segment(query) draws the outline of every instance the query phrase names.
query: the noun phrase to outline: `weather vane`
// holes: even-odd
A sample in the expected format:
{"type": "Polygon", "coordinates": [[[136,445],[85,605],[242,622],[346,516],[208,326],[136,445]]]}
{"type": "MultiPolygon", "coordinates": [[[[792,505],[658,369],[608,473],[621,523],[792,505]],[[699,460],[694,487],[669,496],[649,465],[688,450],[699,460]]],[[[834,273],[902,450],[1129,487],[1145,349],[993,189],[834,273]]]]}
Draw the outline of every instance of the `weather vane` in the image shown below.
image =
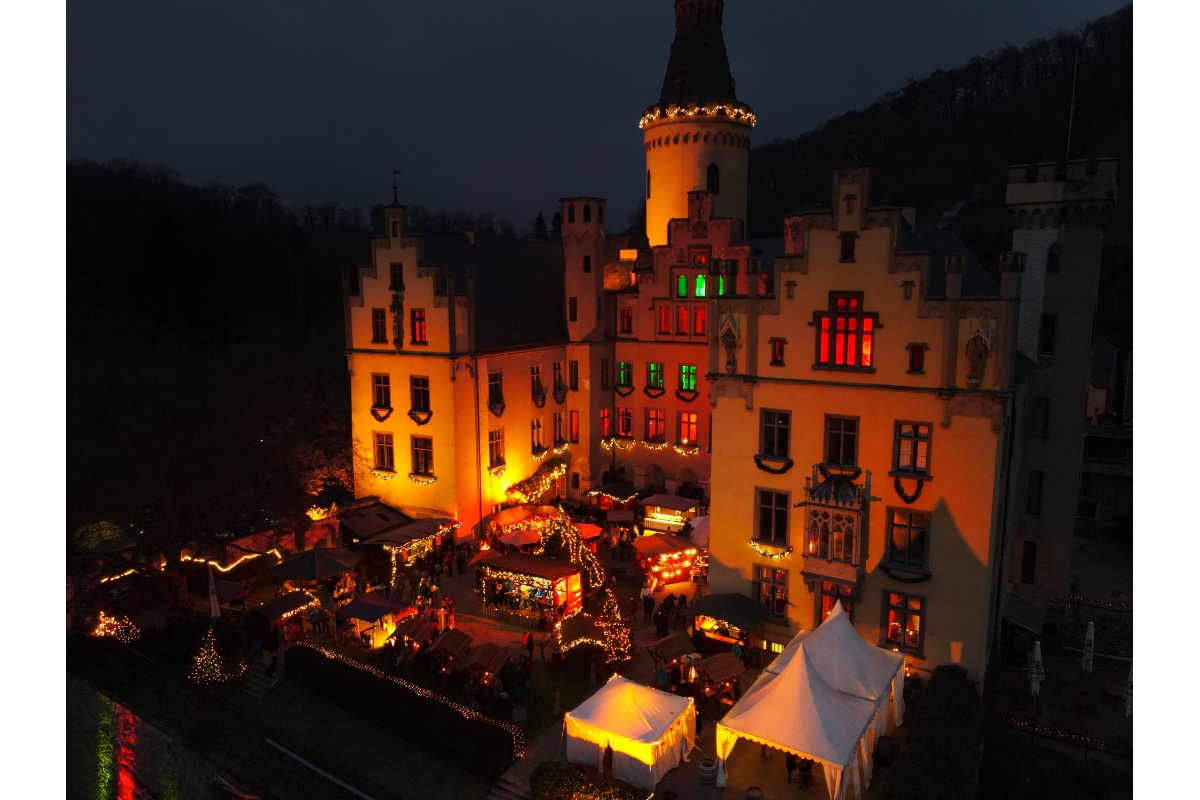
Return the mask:
{"type": "Polygon", "coordinates": [[[393,203],[398,204],[397,187],[397,182],[396,177],[400,174],[401,170],[397,169],[394,165],[392,170],[393,180],[393,203]]]}

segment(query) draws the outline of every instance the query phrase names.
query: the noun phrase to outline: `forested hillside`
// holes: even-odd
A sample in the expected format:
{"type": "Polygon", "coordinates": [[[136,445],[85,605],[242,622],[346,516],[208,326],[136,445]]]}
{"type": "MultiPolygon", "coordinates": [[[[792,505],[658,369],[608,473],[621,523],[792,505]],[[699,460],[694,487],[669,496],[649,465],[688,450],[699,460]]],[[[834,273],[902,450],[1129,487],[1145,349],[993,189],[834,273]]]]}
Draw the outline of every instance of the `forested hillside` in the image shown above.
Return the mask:
{"type": "Polygon", "coordinates": [[[748,229],[751,237],[781,236],[783,215],[800,208],[829,202],[831,166],[856,158],[874,166],[874,202],[916,206],[919,220],[936,225],[941,221],[959,233],[984,264],[994,271],[997,254],[1010,246],[1011,234],[1003,199],[1008,166],[1021,163],[1097,157],[1119,158],[1119,204],[1106,232],[1106,250],[1097,328],[1120,346],[1131,346],[1133,66],[1132,5],[1070,31],[1061,31],[1021,47],[1013,46],[971,59],[961,67],[908,82],[866,108],[841,115],[796,138],[771,141],[753,148],[750,157],[748,229]],[[1074,115],[1071,111],[1073,77],[1075,84],[1074,115]]]}

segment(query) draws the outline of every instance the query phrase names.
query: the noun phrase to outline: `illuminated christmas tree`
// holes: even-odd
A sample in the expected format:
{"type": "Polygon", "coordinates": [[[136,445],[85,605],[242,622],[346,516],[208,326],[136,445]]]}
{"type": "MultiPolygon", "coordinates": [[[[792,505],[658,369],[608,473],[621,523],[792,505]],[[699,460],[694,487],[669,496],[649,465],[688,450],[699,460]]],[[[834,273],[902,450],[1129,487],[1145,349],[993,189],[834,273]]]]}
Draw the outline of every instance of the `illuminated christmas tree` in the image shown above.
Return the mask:
{"type": "Polygon", "coordinates": [[[606,588],[606,594],[600,618],[597,622],[604,634],[605,661],[609,664],[622,662],[630,659],[631,643],[630,630],[624,621],[621,614],[619,604],[615,595],[611,590],[606,588]]]}
{"type": "Polygon", "coordinates": [[[581,567],[584,578],[590,588],[604,585],[607,574],[597,558],[586,545],[581,534],[568,515],[560,507],[559,514],[550,520],[542,536],[541,542],[536,552],[540,554],[544,552],[549,541],[556,537],[561,544],[561,550],[567,554],[570,563],[581,567]]]}
{"type": "Polygon", "coordinates": [[[140,629],[125,616],[118,618],[108,616],[105,612],[100,611],[98,625],[91,635],[98,637],[110,636],[126,644],[133,642],[140,636],[140,629]]]}
{"type": "Polygon", "coordinates": [[[222,671],[222,659],[217,651],[213,628],[210,626],[201,644],[201,648],[195,658],[188,678],[206,685],[222,682],[223,678],[222,671]]]}

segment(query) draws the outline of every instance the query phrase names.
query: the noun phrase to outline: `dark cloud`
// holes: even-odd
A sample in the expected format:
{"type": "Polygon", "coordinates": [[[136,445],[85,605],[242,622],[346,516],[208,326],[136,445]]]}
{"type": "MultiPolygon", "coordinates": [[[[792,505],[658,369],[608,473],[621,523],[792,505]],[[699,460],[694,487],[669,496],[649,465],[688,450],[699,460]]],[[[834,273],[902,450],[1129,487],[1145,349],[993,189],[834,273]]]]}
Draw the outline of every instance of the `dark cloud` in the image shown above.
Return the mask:
{"type": "MultiPolygon", "coordinates": [[[[601,3],[458,0],[419,3],[229,2],[182,3],[141,0],[121,3],[72,2],[67,17],[67,158],[131,158],[168,165],[192,182],[267,183],[290,205],[334,200],[366,207],[390,198],[390,169],[400,166],[402,201],[438,208],[489,211],[525,227],[540,210],[551,213],[563,195],[594,194],[610,198],[610,219],[619,223],[639,200],[643,163],[637,119],[657,99],[674,29],[671,0],[607,0],[601,3]]],[[[1074,27],[1124,5],[1116,0],[1011,0],[1000,5],[929,0],[919,3],[850,2],[828,4],[729,0],[723,27],[739,98],[756,108],[755,142],[797,135],[822,121],[940,68],[953,68],[973,56],[1074,27]]]]}

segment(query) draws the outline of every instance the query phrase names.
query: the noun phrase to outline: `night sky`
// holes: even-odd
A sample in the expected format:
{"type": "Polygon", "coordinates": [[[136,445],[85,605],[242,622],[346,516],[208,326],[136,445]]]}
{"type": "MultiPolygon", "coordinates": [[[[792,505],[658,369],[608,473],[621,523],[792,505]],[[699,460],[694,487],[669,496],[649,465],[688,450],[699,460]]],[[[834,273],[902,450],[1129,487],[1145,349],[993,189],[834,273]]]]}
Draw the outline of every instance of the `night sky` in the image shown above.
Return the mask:
{"type": "MultiPolygon", "coordinates": [[[[334,201],[363,208],[390,200],[393,164],[400,168],[400,201],[436,209],[491,212],[525,229],[540,210],[551,216],[561,196],[587,194],[608,197],[610,222],[619,229],[639,199],[644,165],[637,119],[658,97],[674,30],[672,0],[607,0],[595,3],[452,0],[437,2],[170,2],[139,0],[110,3],[72,2],[66,17],[66,155],[68,159],[130,158],[167,166],[191,183],[264,183],[275,189],[286,206],[334,201]]],[[[924,1],[913,3],[730,0],[725,6],[724,33],[739,99],[754,106],[758,119],[754,143],[798,135],[834,115],[869,104],[889,90],[1011,43],[1018,46],[1116,10],[1123,0],[1010,0],[1004,3],[924,1]]]]}

